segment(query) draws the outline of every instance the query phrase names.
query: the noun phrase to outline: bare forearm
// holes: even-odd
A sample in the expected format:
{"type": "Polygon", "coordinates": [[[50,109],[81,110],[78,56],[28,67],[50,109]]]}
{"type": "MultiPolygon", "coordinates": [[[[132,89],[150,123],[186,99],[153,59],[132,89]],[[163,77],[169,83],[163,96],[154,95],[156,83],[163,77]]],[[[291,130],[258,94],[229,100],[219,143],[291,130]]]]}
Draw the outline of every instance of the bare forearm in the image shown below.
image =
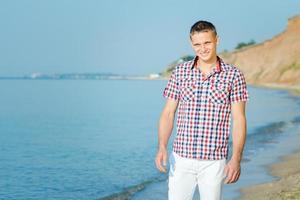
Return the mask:
{"type": "Polygon", "coordinates": [[[161,118],[160,116],[158,131],[158,136],[159,142],[158,140],[159,148],[166,148],[168,143],[168,141],[173,129],[174,119],[174,114],[172,113],[162,113],[161,118]]]}
{"type": "Polygon", "coordinates": [[[243,116],[240,117],[234,120],[233,125],[233,136],[233,152],[232,159],[236,161],[240,162],[242,158],[242,155],[246,139],[246,129],[247,131],[246,124],[246,118],[243,116]]]}

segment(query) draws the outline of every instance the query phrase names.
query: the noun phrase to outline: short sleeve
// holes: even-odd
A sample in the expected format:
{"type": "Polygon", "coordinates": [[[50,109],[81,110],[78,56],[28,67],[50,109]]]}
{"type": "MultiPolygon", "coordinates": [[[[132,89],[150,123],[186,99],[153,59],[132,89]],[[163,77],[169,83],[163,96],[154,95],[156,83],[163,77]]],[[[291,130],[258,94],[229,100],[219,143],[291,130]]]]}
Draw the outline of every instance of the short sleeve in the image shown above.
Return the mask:
{"type": "Polygon", "coordinates": [[[247,101],[249,100],[249,96],[245,79],[244,75],[238,70],[235,75],[234,78],[232,86],[230,95],[230,99],[231,103],[242,101],[247,101]]]}
{"type": "Polygon", "coordinates": [[[174,100],[178,100],[179,98],[179,86],[176,74],[176,70],[175,68],[172,72],[170,79],[168,81],[167,85],[164,90],[163,92],[163,96],[166,98],[172,99],[174,100]]]}

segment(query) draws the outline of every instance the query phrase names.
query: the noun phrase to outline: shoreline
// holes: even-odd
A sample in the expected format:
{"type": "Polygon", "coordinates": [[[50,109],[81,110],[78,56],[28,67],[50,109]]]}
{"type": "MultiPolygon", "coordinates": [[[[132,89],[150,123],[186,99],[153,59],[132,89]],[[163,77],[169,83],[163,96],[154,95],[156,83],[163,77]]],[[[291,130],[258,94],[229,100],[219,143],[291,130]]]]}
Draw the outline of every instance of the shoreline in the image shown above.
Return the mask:
{"type": "Polygon", "coordinates": [[[274,83],[265,83],[260,84],[247,84],[250,86],[262,88],[273,89],[278,89],[287,91],[291,93],[291,94],[300,98],[300,86],[298,85],[293,86],[289,85],[286,85],[274,83]]]}
{"type": "MultiPolygon", "coordinates": [[[[257,148],[253,154],[250,153],[251,157],[253,158],[251,162],[246,161],[242,163],[243,167],[243,170],[239,184],[226,185],[224,188],[224,200],[240,199],[242,196],[241,189],[250,187],[270,182],[276,181],[279,177],[274,177],[274,175],[270,173],[269,166],[280,161],[281,156],[289,155],[296,150],[299,149],[300,135],[299,136],[300,124],[297,117],[300,116],[296,113],[296,118],[285,119],[280,117],[274,121],[270,121],[272,124],[262,124],[262,128],[265,128],[266,130],[259,129],[259,131],[265,132],[274,131],[275,136],[262,136],[262,138],[275,137],[268,140],[261,146],[257,146],[257,148]],[[270,130],[274,125],[274,129],[270,130]],[[295,119],[298,123],[294,122],[295,119]]],[[[149,200],[166,199],[167,183],[165,180],[156,184],[151,184],[141,191],[133,195],[132,200],[148,199],[149,200]]],[[[285,96],[289,99],[295,100],[297,104],[300,102],[299,96],[295,96],[288,88],[281,87],[281,88],[273,86],[274,87],[250,84],[249,85],[250,87],[257,88],[262,88],[270,91],[274,90],[276,95],[277,94],[285,96]]],[[[199,199],[199,193],[196,191],[193,199],[199,199]]],[[[265,92],[269,94],[273,94],[273,92],[265,92]]],[[[249,199],[256,200],[255,198],[247,198],[249,199]]],[[[295,106],[298,111],[299,106],[295,106]]],[[[262,199],[266,199],[263,195],[262,199]]],[[[289,104],[286,104],[289,108],[289,104]]]]}
{"type": "Polygon", "coordinates": [[[266,183],[251,186],[244,188],[240,190],[242,194],[241,200],[275,200],[279,199],[292,200],[300,199],[300,170],[299,166],[300,160],[300,150],[297,150],[296,153],[294,151],[291,155],[287,155],[280,158],[280,161],[268,167],[268,169],[272,176],[276,177],[276,180],[266,183]]]}
{"type": "MultiPolygon", "coordinates": [[[[266,169],[275,180],[269,181],[265,183],[250,185],[240,189],[240,200],[275,200],[279,199],[290,200],[295,200],[300,199],[300,170],[299,166],[300,162],[300,147],[297,147],[294,151],[287,154],[288,155],[279,156],[278,160],[275,162],[266,166],[265,165],[266,169]]],[[[264,84],[260,85],[254,84],[248,84],[255,87],[274,89],[281,89],[287,91],[292,95],[300,99],[300,86],[287,86],[280,84],[264,84]]]]}

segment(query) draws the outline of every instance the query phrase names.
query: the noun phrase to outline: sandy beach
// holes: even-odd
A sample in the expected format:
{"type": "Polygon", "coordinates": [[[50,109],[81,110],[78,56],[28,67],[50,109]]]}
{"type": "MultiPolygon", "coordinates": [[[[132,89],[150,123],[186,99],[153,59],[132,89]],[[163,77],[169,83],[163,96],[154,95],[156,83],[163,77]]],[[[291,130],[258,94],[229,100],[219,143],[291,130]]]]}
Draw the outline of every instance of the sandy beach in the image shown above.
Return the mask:
{"type": "MultiPolygon", "coordinates": [[[[240,199],[243,200],[300,200],[300,145],[299,149],[293,153],[289,155],[281,157],[280,161],[267,167],[269,171],[272,176],[276,177],[276,180],[271,182],[250,186],[240,190],[242,194],[240,199]]],[[[299,97],[300,91],[299,86],[295,88],[287,88],[291,93],[299,97]]],[[[278,89],[282,89],[285,87],[279,87],[279,85],[266,85],[264,86],[278,89]]],[[[296,138],[299,140],[299,137],[296,138]]]]}
{"type": "Polygon", "coordinates": [[[286,156],[281,159],[281,162],[271,165],[270,170],[272,175],[278,177],[276,181],[264,184],[252,186],[241,190],[243,194],[241,199],[244,200],[283,200],[281,199],[288,200],[296,200],[300,199],[300,166],[299,168],[300,160],[300,150],[298,152],[292,155],[286,156]]]}

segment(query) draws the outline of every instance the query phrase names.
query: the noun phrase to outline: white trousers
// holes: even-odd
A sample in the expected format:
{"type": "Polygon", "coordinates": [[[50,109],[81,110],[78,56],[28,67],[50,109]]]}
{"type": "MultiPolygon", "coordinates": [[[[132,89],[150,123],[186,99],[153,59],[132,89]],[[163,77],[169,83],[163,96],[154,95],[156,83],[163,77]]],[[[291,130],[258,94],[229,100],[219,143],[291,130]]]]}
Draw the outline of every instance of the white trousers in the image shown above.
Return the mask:
{"type": "Polygon", "coordinates": [[[225,175],[224,170],[226,163],[226,159],[220,160],[200,160],[184,158],[172,152],[169,158],[170,165],[169,176],[169,183],[168,200],[192,200],[197,184],[198,186],[201,200],[221,200],[222,185],[225,175]]]}

